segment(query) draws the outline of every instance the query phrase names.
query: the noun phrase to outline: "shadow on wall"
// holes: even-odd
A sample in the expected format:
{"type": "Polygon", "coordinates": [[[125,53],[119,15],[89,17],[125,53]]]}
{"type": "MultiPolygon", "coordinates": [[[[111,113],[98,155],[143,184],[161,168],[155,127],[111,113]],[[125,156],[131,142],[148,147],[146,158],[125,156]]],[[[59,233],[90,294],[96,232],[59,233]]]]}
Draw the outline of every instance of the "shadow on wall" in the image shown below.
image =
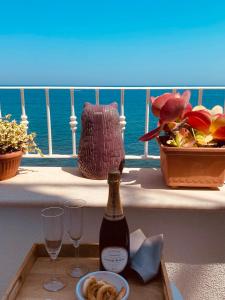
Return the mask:
{"type": "MultiPolygon", "coordinates": [[[[143,203],[154,200],[154,191],[149,190],[147,194],[140,199],[140,189],[130,185],[133,181],[137,181],[137,173],[124,174],[123,179],[124,184],[121,190],[121,195],[126,197],[125,206],[125,211],[129,225],[131,231],[141,227],[146,235],[151,235],[163,233],[165,238],[165,260],[169,262],[196,264],[225,263],[225,212],[218,210],[209,212],[204,211],[173,209],[151,209],[144,207],[134,207],[135,202],[143,203]]],[[[55,184],[49,183],[38,183],[10,184],[10,189],[8,182],[1,182],[0,186],[1,188],[0,193],[2,200],[6,195],[9,200],[8,207],[18,206],[18,200],[21,200],[21,207],[31,207],[39,210],[50,205],[62,205],[69,198],[83,197],[90,202],[87,211],[89,218],[86,219],[87,230],[91,232],[96,241],[98,240],[98,233],[94,224],[100,224],[103,213],[103,207],[107,201],[107,185],[105,181],[99,182],[95,190],[104,190],[105,198],[102,205],[90,201],[93,191],[93,187],[92,180],[83,183],[77,181],[73,183],[59,183],[55,184]],[[79,195],[79,189],[83,192],[79,195]],[[96,210],[99,213],[97,217],[96,210]]],[[[79,176],[77,169],[69,169],[65,168],[64,171],[79,176]]],[[[164,201],[163,195],[169,193],[163,184],[162,196],[159,200],[164,201]]],[[[171,198],[177,196],[177,190],[170,190],[170,194],[171,198]]],[[[140,176],[147,181],[145,169],[139,171],[145,176],[140,176]]],[[[22,168],[21,172],[30,172],[29,168],[22,168]]],[[[183,194],[181,199],[190,200],[190,196],[185,197],[183,194]]],[[[204,200],[194,198],[191,200],[202,201],[204,200]]],[[[215,203],[216,199],[208,199],[215,203]]],[[[145,181],[139,184],[145,185],[145,181]]]]}
{"type": "Polygon", "coordinates": [[[151,210],[143,208],[126,208],[126,213],[130,229],[130,230],[134,230],[137,228],[142,228],[146,235],[164,234],[164,249],[165,261],[170,262],[179,263],[198,264],[225,263],[225,236],[224,232],[225,228],[225,218],[223,212],[204,212],[173,210],[151,210]]]}
{"type": "MultiPolygon", "coordinates": [[[[125,207],[125,211],[129,225],[131,231],[141,227],[146,235],[151,235],[163,233],[165,238],[165,261],[182,263],[199,264],[218,263],[225,262],[225,236],[224,232],[225,228],[225,221],[224,212],[216,211],[211,212],[201,211],[185,211],[173,209],[151,209],[139,207],[131,207],[128,202],[125,207]]],[[[46,184],[41,186],[38,184],[24,184],[19,187],[14,185],[10,186],[10,191],[7,189],[10,194],[12,199],[15,199],[15,193],[24,195],[23,204],[20,208],[27,207],[31,207],[39,210],[50,205],[62,205],[69,198],[62,195],[57,195],[57,189],[55,185],[46,184]],[[43,192],[46,185],[48,193],[43,192]],[[49,190],[55,193],[49,194],[49,190]],[[33,198],[36,202],[31,203],[33,198]]],[[[94,232],[93,225],[95,222],[100,223],[104,211],[102,205],[100,207],[89,202],[89,207],[87,207],[87,212],[89,216],[86,220],[88,230],[93,231],[93,235],[98,241],[98,232],[94,232]],[[93,220],[92,215],[93,211],[98,211],[100,220],[95,219],[93,224],[90,220],[93,220]]],[[[70,198],[72,199],[77,197],[77,191],[82,185],[64,184],[59,188],[63,190],[71,189],[70,198]]],[[[131,202],[139,201],[138,191],[133,190],[131,202]]],[[[89,189],[90,185],[85,185],[86,195],[90,194],[89,189]]],[[[13,202],[10,198],[8,208],[14,206],[13,202]]],[[[106,189],[103,182],[98,188],[106,189]]],[[[1,191],[4,189],[5,184],[1,183],[1,191]]],[[[131,192],[126,189],[122,192],[126,193],[131,192]]],[[[19,208],[17,201],[16,207],[19,208]]],[[[88,200],[87,196],[85,199],[88,200]]]]}

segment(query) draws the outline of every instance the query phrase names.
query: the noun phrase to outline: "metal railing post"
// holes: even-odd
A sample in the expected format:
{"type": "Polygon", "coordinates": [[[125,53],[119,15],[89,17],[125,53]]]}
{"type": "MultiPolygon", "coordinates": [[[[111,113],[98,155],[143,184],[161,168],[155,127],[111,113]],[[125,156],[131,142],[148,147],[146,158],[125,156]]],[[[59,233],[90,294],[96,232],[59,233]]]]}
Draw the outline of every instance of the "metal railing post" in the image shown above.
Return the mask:
{"type": "Polygon", "coordinates": [[[71,106],[71,110],[70,123],[69,123],[71,128],[72,134],[72,144],[73,156],[76,156],[76,136],[77,124],[78,124],[76,115],[75,114],[74,94],[74,89],[70,89],[71,106]]]}
{"type": "Polygon", "coordinates": [[[125,92],[124,89],[121,89],[120,105],[120,123],[122,135],[123,140],[124,138],[124,133],[126,126],[126,118],[124,112],[124,96],[125,92]]]}
{"type": "Polygon", "coordinates": [[[22,110],[21,119],[21,124],[23,124],[25,128],[25,129],[27,133],[28,127],[28,123],[29,123],[27,119],[28,119],[25,111],[25,100],[24,89],[22,88],[20,89],[21,101],[21,112],[22,110]]]}
{"type": "Polygon", "coordinates": [[[96,105],[99,105],[99,89],[95,89],[96,105]]]}
{"type": "MultiPolygon", "coordinates": [[[[145,132],[146,134],[149,130],[149,118],[150,102],[150,89],[147,89],[146,92],[146,102],[145,119],[145,132]]],[[[148,142],[144,142],[144,157],[147,157],[149,153],[148,152],[148,148],[149,144],[148,142]]]]}
{"type": "Polygon", "coordinates": [[[198,91],[198,105],[202,105],[203,91],[204,90],[200,88],[198,91]]]}
{"type": "Polygon", "coordinates": [[[50,106],[49,93],[49,89],[45,89],[46,105],[47,122],[48,136],[48,142],[49,154],[51,157],[52,153],[52,138],[51,125],[51,121],[50,106]]]}

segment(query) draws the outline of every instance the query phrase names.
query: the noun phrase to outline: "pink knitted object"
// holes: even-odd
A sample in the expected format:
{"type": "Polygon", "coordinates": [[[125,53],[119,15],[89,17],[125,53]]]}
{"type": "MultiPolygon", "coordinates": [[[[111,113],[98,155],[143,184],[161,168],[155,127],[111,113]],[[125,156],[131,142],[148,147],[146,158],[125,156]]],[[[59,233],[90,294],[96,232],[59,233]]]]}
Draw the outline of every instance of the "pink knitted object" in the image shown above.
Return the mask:
{"type": "Polygon", "coordinates": [[[82,129],[79,148],[78,161],[78,165],[81,172],[85,177],[93,179],[106,179],[109,171],[113,169],[118,169],[122,172],[125,156],[118,111],[117,108],[117,103],[113,103],[109,105],[93,105],[89,103],[85,103],[82,115],[82,129]]]}

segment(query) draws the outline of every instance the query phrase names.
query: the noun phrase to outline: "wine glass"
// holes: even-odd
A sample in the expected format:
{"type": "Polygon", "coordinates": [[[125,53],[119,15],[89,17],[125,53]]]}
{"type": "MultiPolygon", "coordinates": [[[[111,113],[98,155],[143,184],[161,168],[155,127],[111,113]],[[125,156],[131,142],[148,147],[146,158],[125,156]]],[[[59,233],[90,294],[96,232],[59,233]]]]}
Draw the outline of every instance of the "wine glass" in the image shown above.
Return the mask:
{"type": "Polygon", "coordinates": [[[62,240],[64,232],[63,220],[64,214],[64,209],[59,207],[50,207],[42,210],[41,213],[43,224],[43,230],[45,243],[45,247],[52,261],[52,265],[54,266],[53,271],[51,278],[44,282],[43,286],[46,290],[54,292],[58,291],[65,287],[65,283],[55,274],[55,262],[61,249],[62,244],[62,240]]]}
{"type": "Polygon", "coordinates": [[[86,204],[85,200],[79,199],[75,199],[77,200],[70,200],[65,202],[64,205],[65,209],[67,233],[72,241],[73,245],[75,249],[75,256],[76,260],[74,265],[71,266],[70,275],[75,278],[78,278],[82,276],[88,272],[88,268],[86,266],[79,263],[79,250],[80,240],[82,236],[83,232],[83,220],[84,208],[86,204]]]}

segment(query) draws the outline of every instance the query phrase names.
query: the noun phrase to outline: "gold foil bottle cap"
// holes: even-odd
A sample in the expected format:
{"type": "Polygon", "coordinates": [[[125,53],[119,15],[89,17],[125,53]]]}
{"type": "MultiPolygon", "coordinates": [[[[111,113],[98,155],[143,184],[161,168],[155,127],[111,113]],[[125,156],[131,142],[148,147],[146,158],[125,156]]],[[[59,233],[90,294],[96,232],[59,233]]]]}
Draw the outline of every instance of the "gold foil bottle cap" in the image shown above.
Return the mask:
{"type": "Polygon", "coordinates": [[[112,170],[114,171],[110,171],[108,174],[108,183],[113,182],[120,182],[120,175],[121,177],[119,170],[112,170]]]}

